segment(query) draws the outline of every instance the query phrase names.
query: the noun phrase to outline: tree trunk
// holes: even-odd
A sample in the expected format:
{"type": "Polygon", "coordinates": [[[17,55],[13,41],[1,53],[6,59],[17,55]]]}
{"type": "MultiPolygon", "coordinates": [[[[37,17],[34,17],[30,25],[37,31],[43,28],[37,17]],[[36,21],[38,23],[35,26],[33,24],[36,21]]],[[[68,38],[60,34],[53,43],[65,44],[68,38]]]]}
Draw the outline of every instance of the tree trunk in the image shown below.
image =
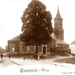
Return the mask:
{"type": "Polygon", "coordinates": [[[38,52],[38,46],[36,41],[36,55],[38,52]]]}
{"type": "Polygon", "coordinates": [[[38,57],[38,45],[36,41],[36,47],[35,56],[36,60],[38,57]]]}

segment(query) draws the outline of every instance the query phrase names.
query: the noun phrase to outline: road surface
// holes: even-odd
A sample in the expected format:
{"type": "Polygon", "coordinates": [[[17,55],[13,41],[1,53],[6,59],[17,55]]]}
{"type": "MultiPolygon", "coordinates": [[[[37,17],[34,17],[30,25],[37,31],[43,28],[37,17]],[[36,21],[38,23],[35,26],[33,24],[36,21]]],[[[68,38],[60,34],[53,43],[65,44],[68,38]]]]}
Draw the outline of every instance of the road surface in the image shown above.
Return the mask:
{"type": "Polygon", "coordinates": [[[0,74],[5,75],[26,75],[24,74],[29,75],[35,75],[33,74],[39,75],[44,74],[51,75],[49,74],[53,75],[57,75],[55,74],[60,75],[66,75],[64,74],[69,75],[75,75],[75,65],[63,63],[64,64],[56,62],[53,61],[57,58],[51,59],[46,59],[42,60],[44,59],[39,60],[31,59],[25,59],[25,60],[22,58],[9,58],[11,59],[4,57],[6,58],[1,59],[3,60],[0,59],[0,61],[3,61],[1,62],[0,63],[0,74]]]}

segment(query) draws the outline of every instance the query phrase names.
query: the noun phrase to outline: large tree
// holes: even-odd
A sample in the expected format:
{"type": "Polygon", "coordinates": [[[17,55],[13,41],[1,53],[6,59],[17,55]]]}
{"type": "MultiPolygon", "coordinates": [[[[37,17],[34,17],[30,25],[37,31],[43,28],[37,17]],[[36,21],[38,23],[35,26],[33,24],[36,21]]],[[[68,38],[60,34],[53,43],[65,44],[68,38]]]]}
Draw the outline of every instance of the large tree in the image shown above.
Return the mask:
{"type": "Polygon", "coordinates": [[[37,0],[32,0],[28,5],[28,6],[25,10],[23,14],[21,19],[23,24],[22,26],[22,30],[21,39],[25,44],[26,45],[36,45],[36,53],[38,53],[37,46],[38,45],[43,44],[47,44],[50,40],[51,42],[51,36],[50,36],[53,30],[51,21],[52,17],[50,12],[46,10],[46,6],[41,2],[37,0]]]}

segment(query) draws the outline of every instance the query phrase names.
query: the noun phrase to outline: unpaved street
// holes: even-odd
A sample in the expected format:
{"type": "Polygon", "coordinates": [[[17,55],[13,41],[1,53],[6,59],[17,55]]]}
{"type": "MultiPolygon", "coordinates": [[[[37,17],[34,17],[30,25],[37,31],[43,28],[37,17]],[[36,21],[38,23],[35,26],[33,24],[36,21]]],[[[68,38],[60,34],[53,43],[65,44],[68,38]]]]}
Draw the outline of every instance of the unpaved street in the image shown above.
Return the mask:
{"type": "Polygon", "coordinates": [[[41,74],[39,75],[44,74],[51,75],[49,74],[53,75],[57,75],[55,74],[62,75],[66,75],[64,74],[69,75],[75,75],[75,65],[63,63],[54,62],[54,60],[62,58],[62,59],[66,57],[57,57],[49,59],[43,59],[45,60],[41,59],[37,60],[33,59],[25,59],[25,60],[22,58],[11,58],[9,59],[5,57],[6,58],[1,59],[3,60],[0,59],[0,60],[4,62],[0,62],[0,74],[5,75],[16,75],[14,74],[18,75],[16,74],[21,75],[26,75],[24,74],[28,75],[37,74],[37,75],[41,74]]]}

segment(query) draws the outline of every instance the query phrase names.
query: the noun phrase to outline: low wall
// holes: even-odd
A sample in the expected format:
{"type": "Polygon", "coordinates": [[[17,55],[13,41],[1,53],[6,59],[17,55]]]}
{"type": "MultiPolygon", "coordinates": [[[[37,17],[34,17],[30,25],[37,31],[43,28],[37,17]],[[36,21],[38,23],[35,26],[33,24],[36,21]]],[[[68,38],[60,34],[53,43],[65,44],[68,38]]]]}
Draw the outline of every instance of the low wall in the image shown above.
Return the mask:
{"type": "Polygon", "coordinates": [[[53,54],[64,55],[67,53],[71,54],[69,53],[71,53],[71,49],[66,48],[62,47],[54,47],[56,48],[52,48],[50,52],[52,53],[50,54],[53,54]]]}

